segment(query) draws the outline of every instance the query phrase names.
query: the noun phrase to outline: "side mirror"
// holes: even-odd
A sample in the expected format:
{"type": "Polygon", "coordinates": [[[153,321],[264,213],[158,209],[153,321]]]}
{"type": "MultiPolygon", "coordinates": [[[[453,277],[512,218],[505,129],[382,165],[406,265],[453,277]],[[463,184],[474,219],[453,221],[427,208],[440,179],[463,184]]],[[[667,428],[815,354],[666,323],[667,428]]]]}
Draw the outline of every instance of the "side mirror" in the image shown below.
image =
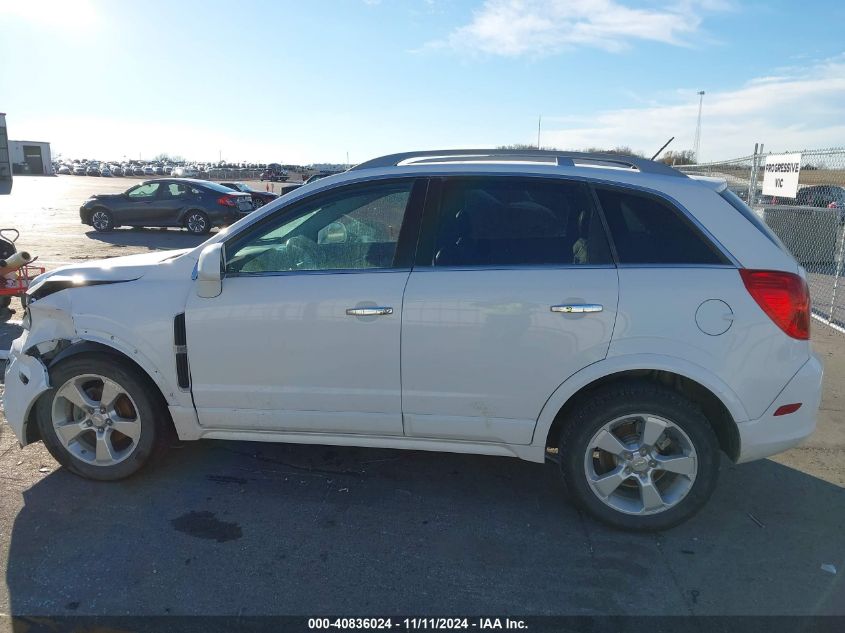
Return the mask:
{"type": "Polygon", "coordinates": [[[222,290],[222,285],[224,261],[223,256],[224,252],[222,243],[214,243],[204,248],[200,255],[197,266],[197,286],[196,291],[198,296],[204,298],[212,298],[221,294],[222,290]]]}

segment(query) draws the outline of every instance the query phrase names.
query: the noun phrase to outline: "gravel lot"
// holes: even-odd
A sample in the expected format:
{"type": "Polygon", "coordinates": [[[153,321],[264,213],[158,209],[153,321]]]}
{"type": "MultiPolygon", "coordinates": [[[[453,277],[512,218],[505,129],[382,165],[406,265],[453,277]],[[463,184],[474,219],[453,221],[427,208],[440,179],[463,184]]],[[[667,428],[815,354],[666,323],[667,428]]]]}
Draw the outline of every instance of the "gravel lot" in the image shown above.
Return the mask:
{"type": "MultiPolygon", "coordinates": [[[[845,336],[814,322],[814,346],[826,362],[825,390],[818,431],[807,444],[773,459],[736,467],[725,460],[718,489],[708,506],[691,522],[661,535],[632,535],[611,531],[580,515],[568,502],[551,465],[541,466],[504,458],[350,448],[205,441],[174,448],[158,466],[133,479],[115,484],[97,484],[79,479],[58,467],[40,443],[20,449],[7,427],[0,426],[0,614],[78,615],[83,614],[370,614],[623,614],[845,614],[845,336]],[[836,575],[822,570],[824,564],[835,565],[836,575]]],[[[16,179],[12,196],[0,198],[0,223],[21,230],[20,247],[39,255],[45,265],[193,245],[201,241],[180,230],[120,230],[102,236],[79,224],[78,206],[89,192],[125,190],[131,180],[68,177],[16,179]]],[[[1,325],[8,338],[15,328],[1,325]]]]}

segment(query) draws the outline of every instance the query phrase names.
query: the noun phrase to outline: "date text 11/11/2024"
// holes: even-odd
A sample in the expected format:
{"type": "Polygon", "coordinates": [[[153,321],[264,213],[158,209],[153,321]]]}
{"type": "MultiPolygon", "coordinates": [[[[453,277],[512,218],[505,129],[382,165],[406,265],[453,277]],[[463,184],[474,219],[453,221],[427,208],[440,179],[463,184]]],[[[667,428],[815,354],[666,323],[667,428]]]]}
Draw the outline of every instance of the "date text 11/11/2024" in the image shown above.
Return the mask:
{"type": "Polygon", "coordinates": [[[482,630],[523,630],[528,627],[524,620],[507,618],[489,617],[471,618],[438,618],[432,617],[410,618],[308,618],[308,630],[328,630],[333,629],[362,630],[396,629],[417,630],[469,630],[473,629],[482,630]]]}

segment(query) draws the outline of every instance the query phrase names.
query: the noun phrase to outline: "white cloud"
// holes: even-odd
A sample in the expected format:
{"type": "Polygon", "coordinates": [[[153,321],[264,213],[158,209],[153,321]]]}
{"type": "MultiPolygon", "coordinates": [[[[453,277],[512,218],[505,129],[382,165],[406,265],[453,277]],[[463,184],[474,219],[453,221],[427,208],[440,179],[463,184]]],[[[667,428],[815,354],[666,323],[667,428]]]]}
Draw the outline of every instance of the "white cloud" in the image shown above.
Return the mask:
{"type": "Polygon", "coordinates": [[[623,50],[636,40],[659,42],[679,46],[687,45],[689,38],[698,31],[702,20],[701,11],[725,10],[728,5],[723,0],[683,1],[659,9],[631,8],[615,0],[485,0],[483,6],[474,13],[471,22],[456,29],[444,40],[433,42],[427,46],[435,48],[449,47],[454,49],[502,56],[545,55],[575,47],[586,46],[612,51],[623,50]]]}
{"type": "MultiPolygon", "coordinates": [[[[776,150],[845,146],[845,55],[801,68],[781,70],[778,75],[754,79],[736,90],[708,91],[704,98],[700,155],[705,161],[742,156],[752,153],[754,141],[764,142],[767,149],[776,150]]],[[[672,102],[650,106],[601,111],[586,118],[546,116],[542,138],[542,145],[568,148],[628,146],[652,154],[671,136],[676,137],[669,149],[679,150],[692,148],[698,108],[696,90],[679,90],[672,102]]]]}

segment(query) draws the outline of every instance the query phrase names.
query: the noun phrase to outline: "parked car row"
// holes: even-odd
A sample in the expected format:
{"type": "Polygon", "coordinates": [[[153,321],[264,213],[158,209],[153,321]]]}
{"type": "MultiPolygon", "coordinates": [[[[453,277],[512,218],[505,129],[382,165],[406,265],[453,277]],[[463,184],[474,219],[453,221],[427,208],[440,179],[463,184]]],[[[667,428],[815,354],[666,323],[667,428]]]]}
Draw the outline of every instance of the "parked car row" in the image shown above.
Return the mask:
{"type": "Polygon", "coordinates": [[[239,181],[256,179],[262,181],[286,183],[290,180],[292,171],[299,180],[309,182],[344,171],[339,166],[321,165],[305,167],[272,163],[265,165],[243,163],[239,164],[223,163],[172,163],[156,161],[149,162],[135,161],[101,161],[84,159],[75,161],[54,161],[53,166],[54,172],[59,175],[114,176],[139,177],[172,176],[172,177],[239,181]]]}
{"type": "Polygon", "coordinates": [[[145,165],[125,163],[121,164],[115,164],[88,162],[89,163],[63,164],[56,169],[56,173],[62,175],[78,175],[107,177],[116,176],[141,176],[170,175],[175,168],[169,165],[145,165]]]}

